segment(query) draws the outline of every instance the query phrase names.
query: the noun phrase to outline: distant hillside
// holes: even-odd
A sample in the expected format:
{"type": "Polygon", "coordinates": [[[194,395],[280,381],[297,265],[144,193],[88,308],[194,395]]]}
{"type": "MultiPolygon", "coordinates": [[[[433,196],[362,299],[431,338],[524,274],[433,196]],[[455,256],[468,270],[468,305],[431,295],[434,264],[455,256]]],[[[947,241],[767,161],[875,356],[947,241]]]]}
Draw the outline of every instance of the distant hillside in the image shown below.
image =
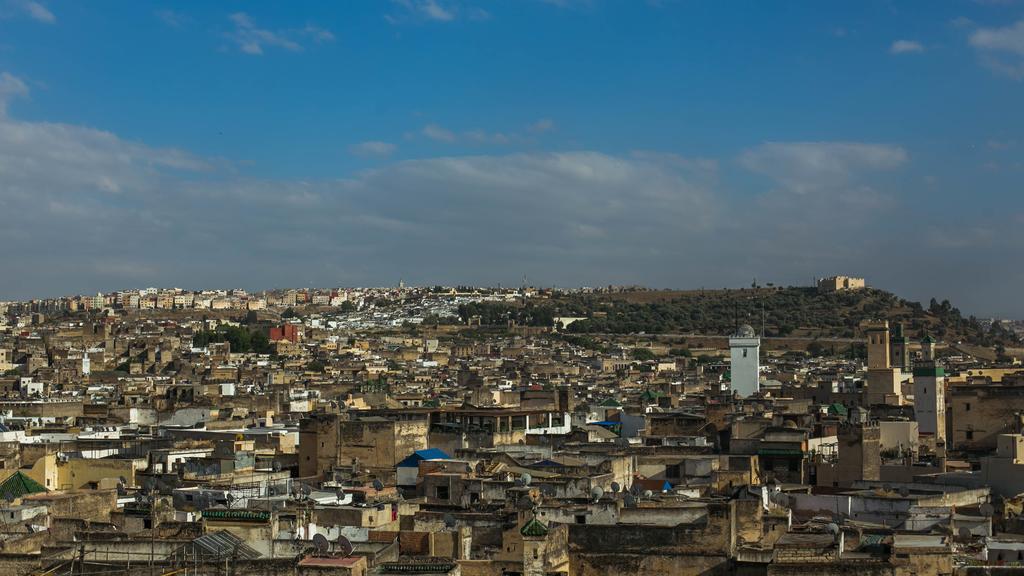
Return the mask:
{"type": "Polygon", "coordinates": [[[997,324],[987,330],[975,317],[966,318],[947,301],[937,302],[933,299],[927,306],[905,300],[885,291],[869,288],[861,290],[828,293],[805,287],[682,291],[634,291],[617,293],[557,295],[547,300],[530,299],[526,305],[499,303],[470,304],[459,309],[462,319],[479,314],[483,324],[504,324],[510,319],[522,324],[539,326],[552,325],[554,317],[583,317],[566,328],[569,333],[669,333],[730,334],[737,324],[751,324],[760,333],[763,321],[765,336],[845,338],[860,337],[859,324],[866,319],[881,319],[904,323],[906,336],[919,339],[927,333],[941,340],[953,342],[960,341],[981,346],[1013,346],[1019,342],[1017,337],[997,324]]]}

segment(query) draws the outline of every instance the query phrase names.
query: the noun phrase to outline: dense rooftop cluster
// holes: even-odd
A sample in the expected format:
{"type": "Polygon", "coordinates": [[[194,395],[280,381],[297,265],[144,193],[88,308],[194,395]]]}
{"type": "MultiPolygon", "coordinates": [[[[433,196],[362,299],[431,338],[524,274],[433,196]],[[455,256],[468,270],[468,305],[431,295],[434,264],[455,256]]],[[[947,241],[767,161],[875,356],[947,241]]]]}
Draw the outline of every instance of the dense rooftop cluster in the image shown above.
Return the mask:
{"type": "MultiPolygon", "coordinates": [[[[620,307],[668,301],[706,316],[724,314],[716,297],[679,303],[682,296],[615,287],[579,291],[403,287],[382,289],[227,291],[143,290],[0,305],[0,573],[151,574],[485,574],[966,574],[980,565],[1024,565],[1024,375],[1011,326],[984,329],[1002,335],[998,349],[935,337],[943,303],[916,326],[895,321],[889,308],[867,310],[851,330],[811,336],[799,321],[785,334],[767,336],[751,314],[726,331],[594,331],[620,307]]],[[[758,287],[742,295],[806,301],[809,295],[758,287]]],[[[847,280],[826,298],[854,298],[847,280]]]]}

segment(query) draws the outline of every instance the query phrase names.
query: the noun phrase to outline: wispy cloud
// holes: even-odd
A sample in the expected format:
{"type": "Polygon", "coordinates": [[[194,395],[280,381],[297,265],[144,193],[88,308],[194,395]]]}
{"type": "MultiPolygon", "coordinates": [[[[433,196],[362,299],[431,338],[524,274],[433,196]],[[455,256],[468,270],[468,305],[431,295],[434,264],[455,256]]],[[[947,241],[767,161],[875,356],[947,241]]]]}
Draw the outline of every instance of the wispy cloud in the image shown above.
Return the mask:
{"type": "Polygon", "coordinates": [[[925,47],[920,42],[902,39],[893,42],[890,47],[890,53],[898,55],[901,54],[922,53],[925,51],[925,47]]]}
{"type": "Polygon", "coordinates": [[[458,8],[454,3],[443,4],[437,0],[392,0],[393,5],[400,11],[395,14],[390,14],[385,17],[392,23],[397,23],[411,17],[416,19],[440,22],[449,22],[455,20],[458,8]]]}
{"type": "Polygon", "coordinates": [[[34,0],[13,0],[9,3],[16,9],[27,16],[37,21],[49,24],[55,23],[57,19],[53,12],[49,10],[46,6],[41,3],[34,0]]]}
{"type": "Polygon", "coordinates": [[[520,144],[534,142],[540,135],[555,130],[555,122],[548,118],[544,118],[524,127],[522,131],[490,131],[478,129],[455,131],[435,123],[426,124],[418,133],[412,132],[405,134],[406,139],[414,139],[418,136],[422,136],[437,142],[499,145],[520,144]]]}
{"type": "Polygon", "coordinates": [[[890,170],[903,165],[909,157],[902,147],[885,144],[849,142],[769,142],[748,150],[741,155],[740,163],[749,170],[768,176],[775,180],[787,190],[799,194],[835,190],[844,191],[861,173],[890,170]]]}
{"type": "Polygon", "coordinates": [[[369,157],[373,156],[384,157],[391,155],[396,150],[396,145],[382,141],[366,141],[350,146],[349,150],[352,154],[363,157],[369,157]]]}
{"type": "Polygon", "coordinates": [[[554,130],[555,124],[553,120],[549,118],[543,118],[530,125],[528,129],[530,132],[539,134],[554,130]]]}
{"type": "Polygon", "coordinates": [[[2,72],[0,75],[0,118],[6,115],[7,103],[11,100],[18,97],[27,97],[29,94],[29,89],[25,83],[19,78],[12,75],[7,72],[2,72]]]}
{"type": "Polygon", "coordinates": [[[421,134],[432,140],[442,142],[454,142],[458,139],[455,133],[436,124],[428,124],[421,129],[421,134]]]}
{"type": "Polygon", "coordinates": [[[443,23],[450,22],[460,19],[467,19],[473,21],[480,21],[489,20],[492,16],[490,12],[479,6],[463,0],[391,0],[393,10],[383,17],[391,24],[398,24],[410,22],[438,22],[443,23]]]}
{"type": "Polygon", "coordinates": [[[258,27],[250,16],[243,12],[230,14],[229,18],[235,28],[225,35],[244,53],[252,55],[262,55],[265,48],[275,47],[294,52],[303,51],[303,46],[299,41],[304,39],[319,43],[334,41],[334,35],[330,31],[311,24],[301,29],[292,29],[272,30],[258,27]]]}
{"type": "Polygon", "coordinates": [[[978,52],[984,64],[995,71],[1018,80],[1024,79],[1024,18],[1010,26],[998,28],[978,28],[969,36],[969,42],[978,52]]]}

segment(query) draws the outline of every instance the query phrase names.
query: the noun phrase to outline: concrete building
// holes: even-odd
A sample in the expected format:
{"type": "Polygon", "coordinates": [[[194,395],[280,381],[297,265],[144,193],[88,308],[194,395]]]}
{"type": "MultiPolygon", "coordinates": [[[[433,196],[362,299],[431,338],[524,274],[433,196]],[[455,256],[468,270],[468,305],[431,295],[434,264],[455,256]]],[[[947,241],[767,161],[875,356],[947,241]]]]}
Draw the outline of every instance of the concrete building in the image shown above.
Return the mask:
{"type": "Polygon", "coordinates": [[[901,380],[902,376],[900,369],[892,367],[891,360],[890,334],[888,321],[872,321],[864,323],[864,327],[867,337],[868,368],[867,377],[867,404],[902,404],[901,380]]]}
{"type": "Polygon", "coordinates": [[[819,290],[827,292],[832,292],[846,290],[862,289],[866,287],[866,283],[864,278],[860,278],[844,276],[831,276],[833,277],[822,278],[817,281],[817,285],[819,290]]]}
{"type": "Polygon", "coordinates": [[[750,325],[742,325],[729,340],[730,350],[730,360],[731,388],[742,397],[748,397],[757,393],[760,388],[760,364],[759,359],[760,339],[750,325]]]}
{"type": "Polygon", "coordinates": [[[981,471],[985,484],[991,487],[992,493],[1009,498],[1024,493],[1024,435],[1018,434],[1000,434],[997,439],[997,447],[995,456],[981,458],[982,467],[981,471]]]}

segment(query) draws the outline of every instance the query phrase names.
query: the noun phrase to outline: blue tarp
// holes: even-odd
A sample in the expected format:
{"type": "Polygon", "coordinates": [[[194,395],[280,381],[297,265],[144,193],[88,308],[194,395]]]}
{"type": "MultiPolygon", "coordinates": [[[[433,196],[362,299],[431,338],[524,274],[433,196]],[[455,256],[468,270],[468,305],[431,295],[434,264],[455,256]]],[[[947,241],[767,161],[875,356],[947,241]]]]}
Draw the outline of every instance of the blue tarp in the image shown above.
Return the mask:
{"type": "Polygon", "coordinates": [[[447,459],[452,458],[442,450],[434,448],[430,448],[431,449],[418,450],[397,464],[397,467],[418,467],[420,461],[426,460],[447,459]]]}

